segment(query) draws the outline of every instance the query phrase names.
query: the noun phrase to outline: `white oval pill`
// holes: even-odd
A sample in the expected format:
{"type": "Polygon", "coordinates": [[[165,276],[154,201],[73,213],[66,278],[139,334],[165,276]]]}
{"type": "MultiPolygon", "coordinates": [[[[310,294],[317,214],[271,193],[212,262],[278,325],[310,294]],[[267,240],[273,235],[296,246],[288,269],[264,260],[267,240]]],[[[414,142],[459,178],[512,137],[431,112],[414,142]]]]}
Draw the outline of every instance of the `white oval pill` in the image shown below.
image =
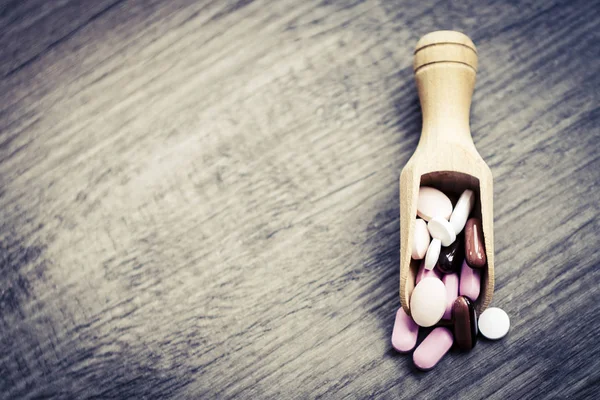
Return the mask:
{"type": "Polygon", "coordinates": [[[422,186],[419,190],[419,195],[417,203],[417,215],[427,221],[437,216],[446,219],[450,218],[452,211],[452,204],[449,198],[441,191],[432,187],[422,186]]]}
{"type": "Polygon", "coordinates": [[[453,228],[456,235],[457,235],[464,229],[465,225],[470,213],[474,207],[475,199],[475,193],[471,190],[465,190],[461,195],[458,201],[455,206],[449,221],[453,228]]]}
{"type": "Polygon", "coordinates": [[[446,247],[453,243],[456,239],[456,234],[452,226],[447,220],[440,217],[436,217],[431,219],[428,223],[428,228],[429,232],[434,239],[440,239],[442,246],[446,247]]]}
{"type": "Polygon", "coordinates": [[[441,250],[441,241],[438,239],[433,239],[430,243],[425,258],[425,264],[424,266],[426,270],[432,270],[435,266],[439,258],[441,250]]]}
{"type": "Polygon", "coordinates": [[[429,232],[427,228],[427,224],[423,219],[417,218],[415,222],[415,227],[413,233],[413,244],[411,256],[414,260],[419,260],[424,258],[428,249],[430,242],[430,236],[429,232]]]}
{"type": "Polygon", "coordinates": [[[446,308],[446,288],[440,279],[432,277],[428,277],[421,280],[413,290],[410,301],[410,309],[412,318],[419,326],[428,327],[435,325],[442,317],[446,308]]]}
{"type": "Polygon", "coordinates": [[[505,336],[508,332],[510,328],[510,319],[505,311],[496,307],[486,309],[480,316],[478,323],[479,330],[483,336],[491,340],[499,339],[505,336]]]}

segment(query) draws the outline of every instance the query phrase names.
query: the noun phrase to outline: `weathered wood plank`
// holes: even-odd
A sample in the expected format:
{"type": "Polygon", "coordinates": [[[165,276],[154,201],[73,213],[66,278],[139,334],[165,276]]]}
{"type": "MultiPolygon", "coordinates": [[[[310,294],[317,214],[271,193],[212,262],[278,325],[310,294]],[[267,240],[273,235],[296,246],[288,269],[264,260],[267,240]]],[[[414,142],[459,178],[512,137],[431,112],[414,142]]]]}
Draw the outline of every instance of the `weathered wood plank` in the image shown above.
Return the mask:
{"type": "Polygon", "coordinates": [[[0,1],[0,357],[0,398],[166,397],[271,398],[357,397],[434,398],[592,398],[600,376],[598,256],[600,224],[596,190],[600,181],[599,45],[600,8],[596,2],[465,2],[461,4],[378,1],[305,2],[217,1],[29,1],[0,1]],[[499,343],[481,342],[470,355],[452,353],[430,374],[416,372],[409,357],[396,355],[388,344],[398,300],[398,174],[419,140],[420,114],[411,68],[413,47],[420,35],[435,29],[458,29],[470,35],[478,46],[480,67],[472,112],[473,139],[495,175],[496,290],[494,303],[508,311],[514,325],[509,336],[499,343]]]}

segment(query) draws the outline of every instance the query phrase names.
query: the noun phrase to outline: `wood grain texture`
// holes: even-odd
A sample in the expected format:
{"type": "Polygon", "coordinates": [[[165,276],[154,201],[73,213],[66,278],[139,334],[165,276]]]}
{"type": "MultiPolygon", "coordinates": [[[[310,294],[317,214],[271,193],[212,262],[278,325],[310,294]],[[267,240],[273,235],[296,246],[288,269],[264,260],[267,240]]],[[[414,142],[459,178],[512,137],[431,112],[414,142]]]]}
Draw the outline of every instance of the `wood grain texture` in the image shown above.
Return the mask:
{"type": "Polygon", "coordinates": [[[597,1],[499,2],[289,1],[95,0],[0,0],[0,398],[441,398],[489,399],[594,398],[600,377],[599,263],[600,101],[600,8],[597,1]],[[399,230],[398,175],[417,145],[421,120],[411,64],[415,42],[425,33],[442,28],[463,31],[478,45],[479,68],[470,119],[475,145],[494,173],[496,284],[493,305],[503,307],[512,318],[512,330],[502,342],[482,342],[469,354],[450,353],[431,374],[415,372],[410,357],[396,355],[389,342],[398,299],[399,230]]]}

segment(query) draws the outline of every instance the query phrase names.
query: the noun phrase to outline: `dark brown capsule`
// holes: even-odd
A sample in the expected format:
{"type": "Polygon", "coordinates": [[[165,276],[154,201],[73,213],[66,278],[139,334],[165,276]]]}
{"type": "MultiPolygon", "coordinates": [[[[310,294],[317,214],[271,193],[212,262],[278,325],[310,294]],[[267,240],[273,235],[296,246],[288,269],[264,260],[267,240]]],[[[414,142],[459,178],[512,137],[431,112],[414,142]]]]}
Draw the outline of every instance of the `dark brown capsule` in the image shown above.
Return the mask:
{"type": "Polygon", "coordinates": [[[469,351],[474,347],[477,341],[478,330],[477,321],[477,317],[475,309],[471,301],[467,298],[463,296],[459,296],[455,301],[453,305],[452,314],[453,319],[455,340],[458,347],[461,351],[469,351]]]}
{"type": "Polygon", "coordinates": [[[457,273],[460,271],[462,263],[464,259],[464,252],[463,235],[459,235],[456,239],[451,245],[446,247],[442,247],[438,261],[437,267],[440,272],[447,274],[455,272],[457,273]]]}
{"type": "Polygon", "coordinates": [[[487,259],[486,258],[484,241],[481,220],[477,218],[471,218],[466,222],[465,229],[465,258],[469,266],[473,268],[483,268],[486,264],[487,259]]]}

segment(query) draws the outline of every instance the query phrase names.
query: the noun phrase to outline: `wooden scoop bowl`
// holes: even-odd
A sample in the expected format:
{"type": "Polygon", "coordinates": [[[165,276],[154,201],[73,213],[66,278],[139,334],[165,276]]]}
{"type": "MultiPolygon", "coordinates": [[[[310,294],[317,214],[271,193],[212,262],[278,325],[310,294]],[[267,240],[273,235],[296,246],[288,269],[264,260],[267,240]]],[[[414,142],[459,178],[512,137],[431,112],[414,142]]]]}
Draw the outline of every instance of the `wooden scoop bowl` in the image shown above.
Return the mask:
{"type": "Polygon", "coordinates": [[[411,260],[411,253],[413,233],[415,225],[419,186],[432,186],[457,197],[466,189],[474,190],[477,199],[472,215],[481,217],[488,265],[482,269],[481,293],[474,306],[479,314],[490,304],[494,289],[493,190],[491,171],[476,149],[470,133],[469,114],[477,67],[477,53],[474,43],[464,34],[452,31],[438,31],[427,34],[417,42],[414,58],[414,69],[423,117],[422,132],[416,150],[402,171],[400,179],[400,209],[401,231],[400,264],[400,296],[402,307],[410,315],[410,297],[415,284],[415,278],[422,260],[411,260]]]}

